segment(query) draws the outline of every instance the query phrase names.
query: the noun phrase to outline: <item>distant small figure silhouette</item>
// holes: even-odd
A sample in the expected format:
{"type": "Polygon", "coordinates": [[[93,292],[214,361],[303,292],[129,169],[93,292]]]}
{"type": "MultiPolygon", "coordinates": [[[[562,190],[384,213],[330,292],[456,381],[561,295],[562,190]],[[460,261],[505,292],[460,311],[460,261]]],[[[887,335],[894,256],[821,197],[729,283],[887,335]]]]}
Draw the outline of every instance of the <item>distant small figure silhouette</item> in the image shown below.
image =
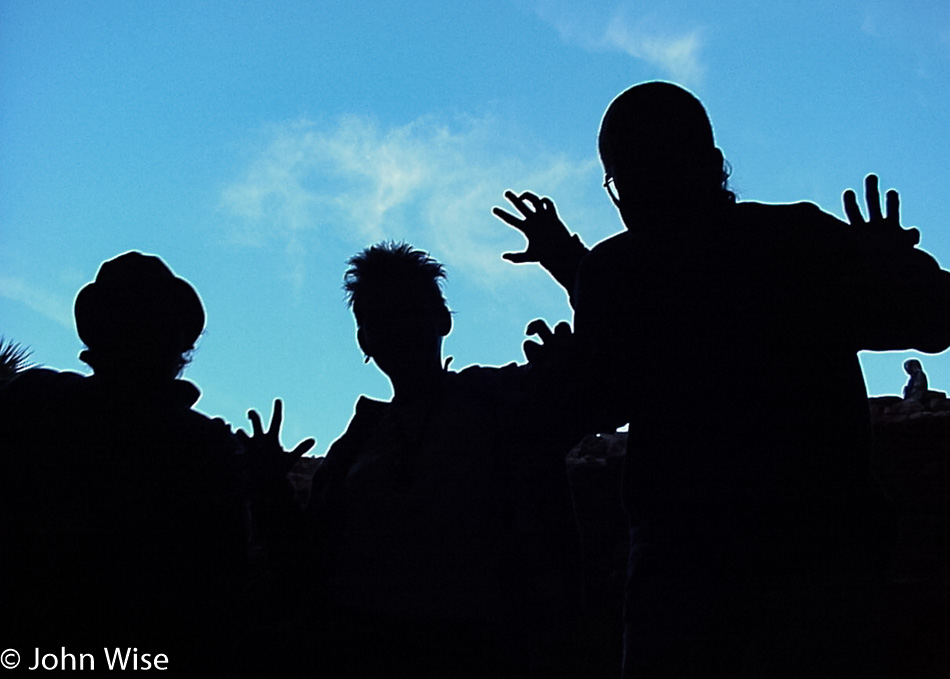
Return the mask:
{"type": "Polygon", "coordinates": [[[919,360],[915,359],[909,359],[904,362],[903,366],[905,371],[909,376],[908,381],[903,390],[903,399],[910,400],[921,402],[928,395],[928,381],[921,364],[919,360]]]}
{"type": "MultiPolygon", "coordinates": [[[[810,204],[778,205],[738,202],[728,185],[729,172],[702,103],[686,90],[670,83],[650,82],[626,90],[610,104],[602,121],[598,143],[608,192],[627,230],[599,244],[582,260],[573,297],[576,336],[589,347],[604,388],[592,394],[630,423],[622,490],[632,532],[626,611],[624,677],[877,676],[884,671],[877,605],[889,534],[887,513],[869,481],[870,421],[857,351],[911,349],[937,353],[950,345],[950,275],[917,247],[919,232],[900,227],[898,193],[889,190],[882,213],[876,175],[866,178],[868,218],[864,219],[853,191],[843,194],[848,225],[810,204]]],[[[529,248],[515,261],[539,261],[555,250],[577,258],[577,246],[564,246],[570,237],[549,199],[527,193],[506,195],[521,217],[496,209],[495,214],[529,237],[529,248]]]]}
{"type": "Polygon", "coordinates": [[[221,663],[218,652],[232,653],[238,604],[243,593],[247,537],[237,442],[224,422],[210,419],[191,408],[200,394],[194,385],[178,379],[204,326],[205,316],[199,296],[188,282],[175,276],[160,258],[130,251],[102,264],[95,281],[81,289],[75,301],[76,330],[86,346],[80,357],[94,368],[94,376],[32,368],[19,374],[0,391],[0,438],[5,443],[0,465],[3,623],[5,643],[52,644],[78,653],[104,646],[136,646],[144,652],[165,653],[176,666],[202,668],[194,663],[221,663]]]}
{"type": "MultiPolygon", "coordinates": [[[[426,253],[403,243],[380,243],[351,258],[345,285],[356,321],[358,346],[391,381],[394,396],[389,403],[361,397],[345,434],[333,444],[315,476],[310,511],[325,536],[327,610],[336,611],[330,646],[340,670],[351,676],[559,676],[566,672],[565,655],[580,594],[576,526],[573,521],[564,457],[585,432],[562,407],[573,379],[573,362],[558,360],[558,352],[571,351],[572,335],[566,323],[552,331],[537,321],[527,331],[541,335],[544,344],[525,343],[530,363],[493,368],[473,366],[455,373],[442,358],[442,342],[453,324],[439,285],[445,269],[426,253]]],[[[328,659],[326,654],[315,659],[317,668],[328,659]]]]}

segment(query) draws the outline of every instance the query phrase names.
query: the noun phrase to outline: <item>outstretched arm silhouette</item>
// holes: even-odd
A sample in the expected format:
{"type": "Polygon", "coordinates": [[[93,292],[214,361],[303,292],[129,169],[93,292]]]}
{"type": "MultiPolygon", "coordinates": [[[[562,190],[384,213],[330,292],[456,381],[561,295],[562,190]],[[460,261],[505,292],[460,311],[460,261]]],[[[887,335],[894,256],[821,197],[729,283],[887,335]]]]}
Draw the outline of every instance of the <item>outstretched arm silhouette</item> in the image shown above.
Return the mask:
{"type": "Polygon", "coordinates": [[[509,252],[501,256],[512,263],[537,262],[547,269],[559,284],[572,294],[577,269],[581,259],[589,252],[577,235],[572,235],[558,216],[555,205],[549,197],[540,197],[529,191],[517,194],[509,190],[503,194],[521,216],[516,215],[498,207],[492,208],[493,215],[521,232],[529,240],[524,252],[509,252]]]}

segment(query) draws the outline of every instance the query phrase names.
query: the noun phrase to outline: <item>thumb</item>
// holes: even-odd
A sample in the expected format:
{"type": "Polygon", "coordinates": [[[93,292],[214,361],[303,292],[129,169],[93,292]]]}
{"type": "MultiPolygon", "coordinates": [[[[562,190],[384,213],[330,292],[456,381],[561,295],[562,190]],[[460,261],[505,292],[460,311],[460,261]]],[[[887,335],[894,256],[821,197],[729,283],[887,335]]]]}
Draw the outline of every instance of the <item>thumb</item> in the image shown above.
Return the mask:
{"type": "Polygon", "coordinates": [[[316,445],[316,440],[311,437],[300,442],[290,454],[295,459],[301,457],[311,450],[316,445]]]}
{"type": "Polygon", "coordinates": [[[524,263],[537,261],[526,252],[516,252],[514,253],[503,253],[502,258],[513,263],[524,263]]]}
{"type": "Polygon", "coordinates": [[[537,342],[529,340],[526,340],[522,345],[522,349],[526,359],[530,363],[538,363],[542,358],[544,353],[542,345],[537,342]]]}

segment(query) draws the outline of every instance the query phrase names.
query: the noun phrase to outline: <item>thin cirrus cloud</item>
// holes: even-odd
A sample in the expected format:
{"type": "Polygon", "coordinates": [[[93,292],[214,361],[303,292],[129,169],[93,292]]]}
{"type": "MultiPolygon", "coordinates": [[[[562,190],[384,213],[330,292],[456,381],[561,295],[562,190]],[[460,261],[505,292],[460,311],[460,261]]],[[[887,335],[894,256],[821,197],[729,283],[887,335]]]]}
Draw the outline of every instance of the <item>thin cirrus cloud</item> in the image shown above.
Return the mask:
{"type": "Polygon", "coordinates": [[[702,78],[704,70],[698,57],[702,46],[701,33],[698,29],[678,36],[665,36],[653,35],[642,26],[636,24],[632,25],[618,15],[608,26],[604,34],[604,44],[619,49],[633,57],[658,66],[669,74],[673,80],[689,85],[696,85],[702,78]]]}
{"type": "Polygon", "coordinates": [[[564,41],[591,51],[619,51],[662,70],[667,76],[686,85],[695,86],[702,80],[705,70],[700,58],[703,43],[701,27],[685,31],[667,29],[668,22],[654,10],[648,13],[635,13],[633,6],[628,3],[600,3],[602,7],[595,9],[586,5],[582,8],[572,3],[559,0],[542,0],[534,6],[538,16],[556,29],[564,41]]]}
{"type": "Polygon", "coordinates": [[[73,330],[72,300],[57,295],[21,278],[5,277],[0,277],[0,296],[22,304],[52,321],[67,329],[73,330]]]}
{"type": "Polygon", "coordinates": [[[579,175],[590,175],[596,182],[597,166],[594,158],[577,161],[536,148],[525,148],[525,141],[513,146],[514,135],[492,117],[466,117],[448,122],[430,115],[400,126],[384,127],[372,118],[350,115],[327,125],[302,120],[273,127],[260,151],[238,179],[223,190],[220,205],[232,225],[231,238],[246,245],[261,246],[274,238],[283,243],[290,261],[292,279],[300,285],[306,276],[307,244],[328,236],[353,248],[384,239],[405,240],[438,251],[447,264],[491,276],[507,270],[498,255],[505,247],[506,230],[490,215],[490,207],[504,202],[501,195],[505,189],[537,188],[550,193],[570,193],[579,175]]]}

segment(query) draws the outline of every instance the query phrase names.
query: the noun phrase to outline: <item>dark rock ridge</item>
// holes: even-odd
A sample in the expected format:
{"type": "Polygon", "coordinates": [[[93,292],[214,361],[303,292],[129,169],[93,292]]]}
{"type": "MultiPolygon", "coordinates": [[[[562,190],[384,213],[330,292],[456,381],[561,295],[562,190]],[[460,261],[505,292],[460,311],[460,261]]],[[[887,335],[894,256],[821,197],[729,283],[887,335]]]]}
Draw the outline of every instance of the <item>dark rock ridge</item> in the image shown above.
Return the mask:
{"type": "Polygon", "coordinates": [[[889,397],[871,398],[870,403],[875,442],[872,470],[895,508],[898,524],[898,537],[895,549],[891,581],[891,606],[895,652],[895,676],[918,677],[950,677],[950,402],[942,392],[929,391],[921,401],[889,397]]]}

